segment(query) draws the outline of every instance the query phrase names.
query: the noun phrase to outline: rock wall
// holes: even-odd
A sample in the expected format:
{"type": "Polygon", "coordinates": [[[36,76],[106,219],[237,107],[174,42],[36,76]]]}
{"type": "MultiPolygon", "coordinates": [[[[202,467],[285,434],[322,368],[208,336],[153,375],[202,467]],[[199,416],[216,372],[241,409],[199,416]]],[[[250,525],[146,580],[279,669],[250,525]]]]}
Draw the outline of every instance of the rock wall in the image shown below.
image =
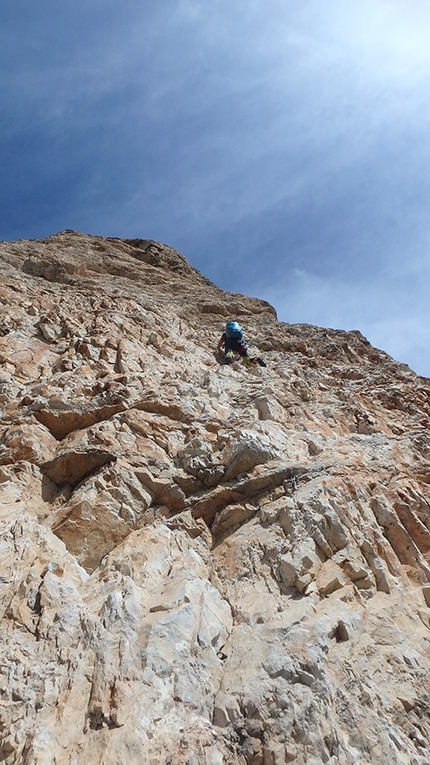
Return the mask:
{"type": "Polygon", "coordinates": [[[279,323],[267,302],[220,291],[170,248],[148,240],[105,239],[67,231],[44,240],[0,244],[0,404],[2,408],[0,451],[0,761],[6,765],[346,765],[427,765],[429,761],[430,661],[430,382],[371,346],[361,334],[279,323]],[[227,319],[240,320],[255,350],[267,360],[267,367],[222,366],[213,351],[227,319]]]}

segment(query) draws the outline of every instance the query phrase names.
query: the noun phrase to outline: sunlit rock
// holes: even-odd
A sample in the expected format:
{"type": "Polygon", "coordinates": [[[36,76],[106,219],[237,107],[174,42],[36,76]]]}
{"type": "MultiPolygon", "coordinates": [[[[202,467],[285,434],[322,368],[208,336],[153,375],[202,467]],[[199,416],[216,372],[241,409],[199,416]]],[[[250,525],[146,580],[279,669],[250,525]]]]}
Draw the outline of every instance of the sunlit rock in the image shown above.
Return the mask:
{"type": "Polygon", "coordinates": [[[430,741],[429,707],[430,563],[430,385],[371,344],[359,333],[280,323],[266,302],[220,291],[171,248],[150,240],[94,237],[66,231],[40,241],[0,242],[0,407],[0,752],[3,765],[285,765],[428,765],[430,741]],[[264,357],[267,368],[220,364],[215,346],[228,319],[239,319],[254,353],[264,357]]]}

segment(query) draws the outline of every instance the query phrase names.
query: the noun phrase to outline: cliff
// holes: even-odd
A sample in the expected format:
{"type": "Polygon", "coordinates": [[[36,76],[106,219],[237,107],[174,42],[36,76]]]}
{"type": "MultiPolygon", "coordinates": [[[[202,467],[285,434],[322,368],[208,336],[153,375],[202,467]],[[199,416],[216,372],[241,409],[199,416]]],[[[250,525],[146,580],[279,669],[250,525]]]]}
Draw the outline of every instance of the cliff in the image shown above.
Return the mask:
{"type": "Polygon", "coordinates": [[[274,309],[263,301],[225,292],[213,285],[172,248],[147,240],[106,239],[67,231],[42,240],[0,244],[0,405],[2,409],[0,452],[0,761],[6,765],[239,765],[424,765],[429,763],[430,659],[430,382],[371,346],[360,333],[278,323],[274,309]],[[238,319],[268,368],[221,365],[213,350],[227,320],[238,319]]]}

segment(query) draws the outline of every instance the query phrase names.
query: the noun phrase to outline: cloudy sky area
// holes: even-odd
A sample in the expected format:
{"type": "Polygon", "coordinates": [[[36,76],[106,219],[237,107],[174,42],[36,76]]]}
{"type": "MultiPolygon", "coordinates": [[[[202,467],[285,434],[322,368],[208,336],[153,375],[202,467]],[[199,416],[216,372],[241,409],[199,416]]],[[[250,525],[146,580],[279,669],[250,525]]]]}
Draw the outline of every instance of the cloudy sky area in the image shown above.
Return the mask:
{"type": "Polygon", "coordinates": [[[430,173],[430,3],[426,0],[175,0],[75,0],[74,4],[48,0],[2,0],[0,7],[0,164],[0,239],[39,238],[67,228],[93,234],[157,239],[179,249],[193,265],[223,288],[265,298],[276,307],[280,320],[359,330],[373,343],[420,373],[430,377],[430,173]]]}

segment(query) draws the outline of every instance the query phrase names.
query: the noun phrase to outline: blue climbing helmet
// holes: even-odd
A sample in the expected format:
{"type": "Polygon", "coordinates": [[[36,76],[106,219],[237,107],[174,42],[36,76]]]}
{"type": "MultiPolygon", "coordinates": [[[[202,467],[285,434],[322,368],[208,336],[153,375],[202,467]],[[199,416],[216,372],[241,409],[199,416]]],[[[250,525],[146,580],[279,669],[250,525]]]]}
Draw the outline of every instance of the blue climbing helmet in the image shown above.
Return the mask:
{"type": "Polygon", "coordinates": [[[242,336],[242,328],[237,321],[231,321],[226,324],[226,332],[227,338],[241,340],[242,336]]]}

